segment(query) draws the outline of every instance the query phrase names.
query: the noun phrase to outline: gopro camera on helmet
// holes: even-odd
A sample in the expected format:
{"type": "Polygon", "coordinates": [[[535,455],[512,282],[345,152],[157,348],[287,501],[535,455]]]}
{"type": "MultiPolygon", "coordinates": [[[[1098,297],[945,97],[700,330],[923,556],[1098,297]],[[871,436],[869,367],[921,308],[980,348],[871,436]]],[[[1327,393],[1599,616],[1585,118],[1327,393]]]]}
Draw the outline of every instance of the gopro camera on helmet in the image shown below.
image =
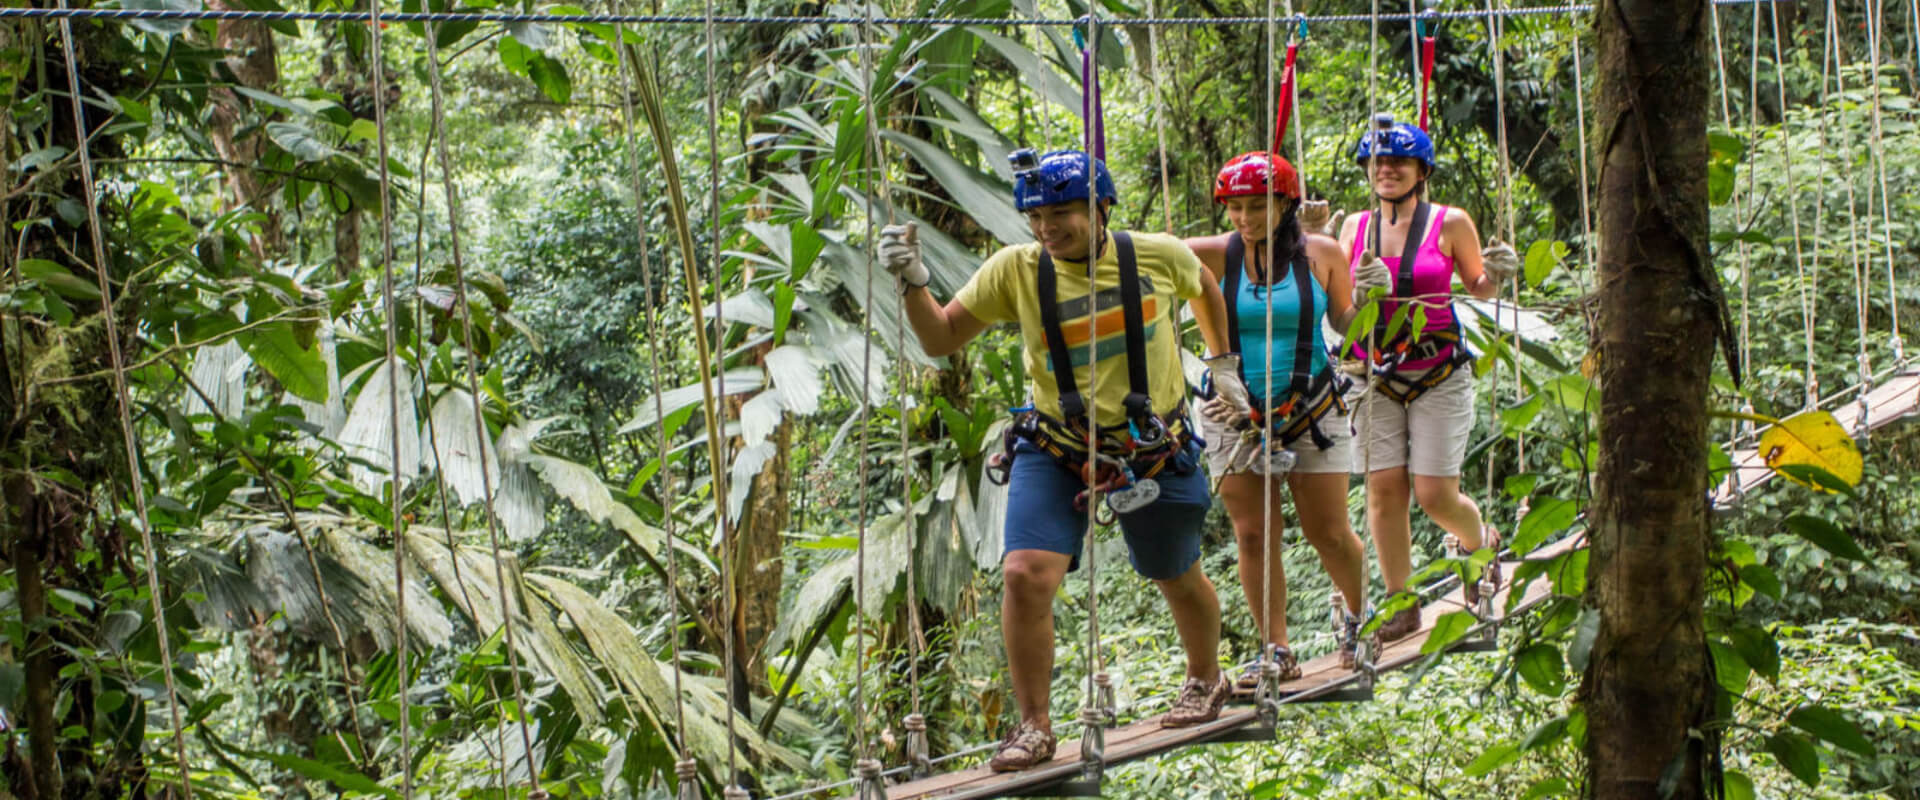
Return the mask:
{"type": "Polygon", "coordinates": [[[1012,152],[1007,156],[1013,171],[1016,176],[1038,170],[1040,162],[1039,155],[1034,148],[1022,148],[1012,152]]]}

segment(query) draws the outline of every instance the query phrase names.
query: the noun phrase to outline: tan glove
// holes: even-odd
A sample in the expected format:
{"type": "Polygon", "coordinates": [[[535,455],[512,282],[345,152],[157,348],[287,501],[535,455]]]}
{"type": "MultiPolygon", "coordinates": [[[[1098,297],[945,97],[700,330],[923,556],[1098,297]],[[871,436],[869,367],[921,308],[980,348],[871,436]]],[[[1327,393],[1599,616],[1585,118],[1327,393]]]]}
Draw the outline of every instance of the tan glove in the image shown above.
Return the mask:
{"type": "Polygon", "coordinates": [[[1367,303],[1371,288],[1382,288],[1391,291],[1393,275],[1389,267],[1374,253],[1369,251],[1362,254],[1360,265],[1354,269],[1353,299],[1356,306],[1367,303]]]}
{"type": "Polygon", "coordinates": [[[1500,283],[1509,282],[1520,272],[1521,262],[1513,247],[1495,238],[1482,250],[1484,269],[1493,280],[1500,283]]]}
{"type": "Polygon", "coordinates": [[[1304,232],[1313,233],[1328,234],[1332,215],[1328,202],[1324,200],[1307,200],[1302,202],[1298,215],[1300,226],[1304,232]]]}
{"type": "Polygon", "coordinates": [[[902,225],[888,225],[880,231],[877,241],[877,253],[880,264],[888,272],[895,276],[898,288],[903,295],[909,288],[926,286],[930,279],[929,271],[922,261],[917,238],[917,228],[912,222],[902,225]]]}

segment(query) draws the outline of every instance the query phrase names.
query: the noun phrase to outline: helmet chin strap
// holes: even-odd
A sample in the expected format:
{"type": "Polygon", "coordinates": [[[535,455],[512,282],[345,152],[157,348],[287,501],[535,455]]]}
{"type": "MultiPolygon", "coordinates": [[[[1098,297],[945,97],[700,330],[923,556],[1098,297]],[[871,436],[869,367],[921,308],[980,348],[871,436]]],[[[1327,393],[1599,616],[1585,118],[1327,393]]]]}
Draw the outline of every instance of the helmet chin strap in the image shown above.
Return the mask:
{"type": "Polygon", "coordinates": [[[1391,212],[1390,224],[1398,224],[1398,216],[1400,204],[1422,192],[1425,182],[1425,178],[1423,178],[1407,191],[1396,197],[1390,197],[1376,192],[1377,199],[1388,204],[1391,212]]]}

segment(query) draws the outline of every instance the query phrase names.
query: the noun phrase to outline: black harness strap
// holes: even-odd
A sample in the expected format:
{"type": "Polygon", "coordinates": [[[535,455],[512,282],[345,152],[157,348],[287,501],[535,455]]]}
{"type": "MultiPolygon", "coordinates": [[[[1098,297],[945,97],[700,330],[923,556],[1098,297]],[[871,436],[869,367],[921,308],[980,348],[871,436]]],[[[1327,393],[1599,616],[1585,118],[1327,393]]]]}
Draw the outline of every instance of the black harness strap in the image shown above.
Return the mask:
{"type": "MultiPolygon", "coordinates": [[[[1144,316],[1138,265],[1134,246],[1128,233],[1112,232],[1116,250],[1124,324],[1129,391],[1124,404],[1130,422],[1153,419],[1145,353],[1144,316]]],[[[1051,256],[1042,248],[1039,257],[1037,283],[1042,320],[1063,416],[1071,424],[1090,424],[1085,397],[1078,391],[1070,350],[1066,343],[1060,319],[1056,270],[1051,256]]],[[[1090,305],[1088,312],[1089,346],[1094,351],[1089,366],[1095,369],[1098,359],[1097,309],[1090,305]]],[[[1089,298],[1097,296],[1098,286],[1089,286],[1089,298]]],[[[1150,429],[1159,431],[1162,427],[1155,423],[1150,429]]]]}
{"type": "Polygon", "coordinates": [[[1129,235],[1123,232],[1114,232],[1123,310],[1129,391],[1123,402],[1129,421],[1142,421],[1153,415],[1145,352],[1145,323],[1136,255],[1129,235]]]}
{"type": "MultiPolygon", "coordinates": [[[[1332,379],[1331,365],[1317,376],[1310,371],[1315,347],[1312,282],[1311,262],[1303,252],[1292,258],[1290,269],[1299,300],[1300,316],[1296,324],[1293,361],[1290,373],[1286,398],[1279,408],[1281,419],[1273,421],[1280,430],[1282,446],[1288,446],[1306,432],[1311,432],[1316,446],[1323,450],[1333,446],[1333,441],[1319,429],[1319,420],[1336,405],[1344,409],[1344,401],[1317,403],[1303,409],[1294,408],[1294,404],[1308,401],[1317,396],[1332,379]]],[[[1244,354],[1238,309],[1238,298],[1246,265],[1246,247],[1241,235],[1230,232],[1225,256],[1227,322],[1234,354],[1244,354]]],[[[1256,272],[1264,280],[1265,270],[1262,266],[1256,272]]],[[[1245,363],[1242,359],[1242,380],[1245,381],[1245,363]]],[[[1257,413],[1264,414],[1265,408],[1256,408],[1257,413]]]]}
{"type": "MultiPolygon", "coordinates": [[[[1426,234],[1432,212],[1431,204],[1421,200],[1417,205],[1410,221],[1396,273],[1393,293],[1394,297],[1411,298],[1415,297],[1414,272],[1418,252],[1426,234]]],[[[1378,255],[1381,249],[1381,225],[1376,211],[1369,220],[1372,252],[1378,255]]],[[[1376,347],[1384,347],[1390,317],[1384,315],[1376,324],[1376,347]]],[[[1402,328],[1402,335],[1411,337],[1410,320],[1402,328]]]]}

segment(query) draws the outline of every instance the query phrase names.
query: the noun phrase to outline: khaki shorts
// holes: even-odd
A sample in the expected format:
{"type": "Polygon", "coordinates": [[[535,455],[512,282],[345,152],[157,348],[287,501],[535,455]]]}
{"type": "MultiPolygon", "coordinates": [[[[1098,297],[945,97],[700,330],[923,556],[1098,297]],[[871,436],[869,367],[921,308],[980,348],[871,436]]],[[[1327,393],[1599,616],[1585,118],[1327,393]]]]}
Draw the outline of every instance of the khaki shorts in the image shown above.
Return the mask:
{"type": "MultiPolygon", "coordinates": [[[[1357,380],[1347,399],[1353,414],[1355,433],[1362,446],[1353,456],[1352,469],[1357,473],[1403,467],[1416,476],[1451,477],[1460,475],[1474,419],[1474,377],[1471,368],[1463,367],[1434,387],[1404,406],[1366,383],[1357,380]]],[[[1402,371],[1401,376],[1414,380],[1426,370],[1402,371]]]]}
{"type": "MultiPolygon", "coordinates": [[[[1337,406],[1329,409],[1319,422],[1320,428],[1334,443],[1324,451],[1315,446],[1311,433],[1305,434],[1295,441],[1289,449],[1296,455],[1297,460],[1292,471],[1300,473],[1346,473],[1352,470],[1352,436],[1349,417],[1340,413],[1337,406]]],[[[1206,453],[1209,472],[1216,478],[1227,475],[1226,462],[1232,448],[1240,434],[1211,421],[1203,415],[1195,415],[1200,420],[1202,435],[1207,443],[1206,453]]]]}

